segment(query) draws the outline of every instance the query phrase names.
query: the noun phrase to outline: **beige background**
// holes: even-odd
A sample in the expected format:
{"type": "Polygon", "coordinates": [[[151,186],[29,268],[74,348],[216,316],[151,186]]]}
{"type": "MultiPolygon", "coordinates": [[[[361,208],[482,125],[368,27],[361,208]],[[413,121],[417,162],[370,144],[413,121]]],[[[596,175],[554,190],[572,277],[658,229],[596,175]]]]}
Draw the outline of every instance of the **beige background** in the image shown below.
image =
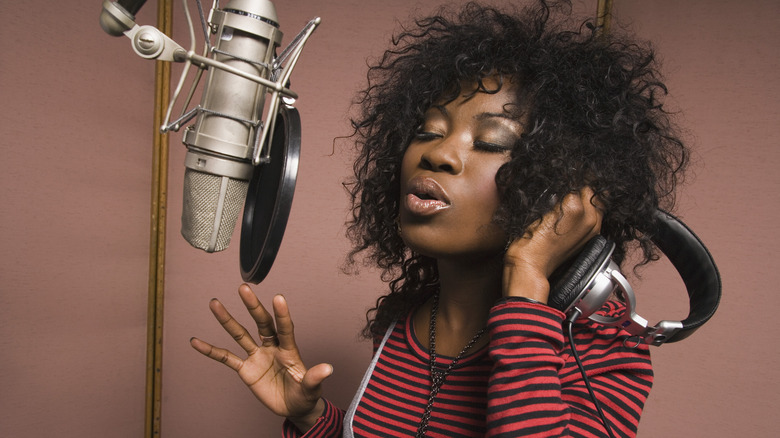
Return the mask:
{"type": "MultiPolygon", "coordinates": [[[[0,39],[0,141],[3,165],[0,174],[0,235],[3,245],[0,265],[0,437],[138,437],[143,434],[147,280],[152,121],[153,64],[134,55],[126,39],[106,36],[97,24],[101,1],[0,1],[0,39]]],[[[780,276],[775,265],[778,228],[780,77],[780,4],[773,0],[724,1],[616,1],[617,19],[658,44],[672,92],[671,107],[679,109],[697,160],[680,200],[680,215],[708,245],[720,268],[724,283],[722,306],[711,322],[686,341],[653,349],[657,379],[640,426],[640,437],[680,436],[689,437],[775,436],[780,387],[777,327],[780,276]]],[[[309,43],[292,78],[304,124],[303,152],[294,204],[281,251],[267,280],[256,289],[264,300],[283,292],[291,303],[301,347],[308,363],[331,362],[336,369],[325,390],[332,400],[346,407],[370,355],[370,345],[357,339],[364,313],[382,289],[374,271],[365,270],[355,277],[340,273],[339,266],[348,247],[342,232],[348,206],[340,182],[348,170],[349,156],[333,138],[348,133],[346,116],[353,95],[364,81],[366,57],[381,53],[398,19],[405,20],[415,8],[430,12],[429,2],[360,0],[276,1],[286,43],[312,16],[320,15],[324,22],[309,43]]],[[[197,355],[187,343],[193,335],[224,345],[232,344],[206,309],[209,298],[216,296],[238,311],[238,238],[224,254],[208,255],[189,247],[178,234],[184,149],[177,134],[171,140],[169,225],[165,312],[162,431],[164,438],[214,436],[278,437],[280,420],[266,414],[230,371],[197,355]]],[[[685,317],[683,287],[665,265],[647,270],[639,288],[639,312],[652,321],[685,317]]],[[[155,2],[149,2],[137,17],[140,24],[154,24],[155,2]]],[[[187,44],[179,2],[175,4],[176,39],[187,44]]],[[[595,11],[595,0],[576,2],[587,14],[595,11]]]]}

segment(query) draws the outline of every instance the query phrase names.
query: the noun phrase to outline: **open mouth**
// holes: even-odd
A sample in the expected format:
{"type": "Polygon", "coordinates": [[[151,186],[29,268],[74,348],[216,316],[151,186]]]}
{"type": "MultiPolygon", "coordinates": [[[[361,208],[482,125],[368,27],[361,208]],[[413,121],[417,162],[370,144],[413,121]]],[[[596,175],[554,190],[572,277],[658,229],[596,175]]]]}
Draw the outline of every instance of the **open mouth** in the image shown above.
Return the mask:
{"type": "Polygon", "coordinates": [[[405,200],[405,205],[409,212],[416,215],[428,215],[433,214],[450,207],[450,201],[444,189],[434,180],[430,178],[416,178],[410,181],[405,200]]]}
{"type": "Polygon", "coordinates": [[[424,200],[432,200],[441,201],[433,195],[425,192],[414,192],[416,193],[412,193],[412,195],[417,196],[419,199],[424,200]]]}

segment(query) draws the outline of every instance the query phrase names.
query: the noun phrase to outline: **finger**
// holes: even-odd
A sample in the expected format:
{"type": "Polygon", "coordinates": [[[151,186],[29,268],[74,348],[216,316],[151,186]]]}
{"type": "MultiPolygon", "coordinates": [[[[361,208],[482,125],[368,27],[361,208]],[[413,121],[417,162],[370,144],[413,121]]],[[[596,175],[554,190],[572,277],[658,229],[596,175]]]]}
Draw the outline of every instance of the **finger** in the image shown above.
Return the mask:
{"type": "Polygon", "coordinates": [[[585,189],[578,192],[573,192],[566,195],[561,204],[561,211],[563,218],[575,223],[584,212],[585,210],[585,205],[589,203],[587,195],[585,193],[585,189]]]}
{"type": "Polygon", "coordinates": [[[202,354],[212,359],[222,363],[234,370],[237,371],[242,367],[243,361],[228,350],[215,347],[197,338],[192,337],[190,341],[192,347],[202,354]]]}
{"type": "Polygon", "coordinates": [[[603,213],[597,204],[595,194],[590,187],[585,187],[579,191],[566,196],[562,204],[563,216],[561,221],[558,225],[558,234],[562,236],[568,236],[568,249],[564,253],[566,259],[570,258],[580,251],[587,242],[600,233],[603,213]]]}
{"type": "Polygon", "coordinates": [[[581,194],[583,199],[583,201],[587,200],[587,202],[603,213],[605,206],[603,201],[601,197],[595,193],[593,189],[588,185],[581,190],[581,194]]]}
{"type": "Polygon", "coordinates": [[[237,322],[222,304],[216,299],[212,299],[209,305],[210,308],[215,317],[227,332],[248,354],[251,354],[259,348],[249,333],[241,324],[237,322]]]}
{"type": "Polygon", "coordinates": [[[282,295],[276,295],[273,300],[273,307],[276,323],[277,336],[280,348],[286,350],[293,350],[297,349],[294,337],[294,327],[286,300],[282,295]]]}
{"type": "Polygon", "coordinates": [[[560,205],[560,215],[557,220],[555,226],[557,233],[562,235],[573,231],[575,234],[584,233],[586,238],[590,238],[599,233],[601,226],[601,221],[603,213],[599,207],[600,203],[590,187],[584,187],[583,189],[566,195],[560,205]]]}
{"type": "Polygon", "coordinates": [[[569,231],[571,223],[576,222],[575,216],[579,215],[582,209],[581,193],[575,191],[567,194],[558,202],[554,206],[551,210],[546,213],[529,227],[528,231],[530,231],[526,237],[532,237],[533,233],[538,232],[545,233],[553,233],[557,235],[562,235],[569,231]]]}
{"type": "Polygon", "coordinates": [[[591,232],[589,237],[592,237],[600,232],[603,215],[603,204],[592,189],[591,187],[585,186],[580,192],[580,196],[582,208],[583,222],[586,227],[590,227],[591,232]]]}
{"type": "Polygon", "coordinates": [[[329,364],[319,364],[309,369],[303,377],[301,382],[304,390],[308,393],[318,397],[322,391],[321,386],[324,381],[333,374],[333,367],[329,364]]]}
{"type": "Polygon", "coordinates": [[[276,345],[276,334],[273,317],[270,314],[264,307],[258,298],[247,284],[242,284],[239,288],[239,295],[242,301],[255,322],[257,326],[258,333],[261,338],[263,345],[267,346],[271,344],[276,345]]]}

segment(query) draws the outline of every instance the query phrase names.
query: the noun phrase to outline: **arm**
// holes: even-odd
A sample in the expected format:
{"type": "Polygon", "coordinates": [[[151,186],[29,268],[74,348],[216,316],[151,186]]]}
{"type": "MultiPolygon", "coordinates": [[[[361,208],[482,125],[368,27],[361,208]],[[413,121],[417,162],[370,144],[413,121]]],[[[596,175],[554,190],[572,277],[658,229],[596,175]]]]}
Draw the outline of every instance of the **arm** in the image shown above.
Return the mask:
{"type": "Polygon", "coordinates": [[[300,430],[306,430],[319,423],[328,406],[321,397],[323,381],[333,373],[332,365],[320,364],[307,369],[302,362],[294,336],[294,328],[286,300],[280,294],[273,298],[273,318],[246,284],[239,287],[239,295],[257,326],[259,345],[242,325],[238,323],[217,299],[211,301],[210,308],[216,319],[246,353],[244,360],[226,349],[216,347],[196,338],[191,338],[191,345],[199,352],[233,369],[256,397],[270,410],[277,415],[285,417],[300,430]]]}
{"type": "Polygon", "coordinates": [[[283,438],[336,438],[342,436],[342,429],[343,425],[344,411],[338,408],[325,399],[320,399],[323,407],[322,415],[317,418],[309,429],[304,434],[290,419],[286,420],[283,425],[283,438]]]}
{"type": "MultiPolygon", "coordinates": [[[[546,437],[575,436],[607,436],[565,340],[561,327],[564,319],[562,313],[547,306],[508,299],[492,308],[488,325],[491,337],[489,353],[494,363],[488,389],[488,436],[523,436],[546,437]]],[[[598,329],[592,324],[578,325],[575,334],[576,343],[591,383],[614,434],[618,436],[635,436],[642,409],[652,383],[652,373],[647,346],[634,349],[623,346],[624,336],[617,336],[617,329],[598,329]]]]}
{"type": "MultiPolygon", "coordinates": [[[[343,433],[344,419],[346,412],[334,406],[327,400],[323,399],[322,401],[325,405],[323,413],[306,433],[304,433],[290,421],[285,421],[283,428],[283,438],[332,438],[341,437],[343,433]]],[[[380,346],[383,342],[385,336],[374,336],[373,341],[373,353],[375,354],[380,346]]]]}
{"type": "MultiPolygon", "coordinates": [[[[563,313],[547,306],[550,288],[548,278],[561,263],[576,254],[588,240],[600,232],[602,214],[599,202],[589,187],[568,195],[525,235],[512,242],[505,255],[503,286],[504,301],[492,309],[489,321],[491,338],[490,353],[494,366],[488,392],[488,418],[489,436],[608,436],[565,340],[562,328],[565,320],[563,313]]],[[[646,345],[635,350],[624,347],[616,329],[599,329],[592,322],[578,328],[575,343],[610,428],[619,436],[633,436],[652,381],[652,374],[646,345]]]]}

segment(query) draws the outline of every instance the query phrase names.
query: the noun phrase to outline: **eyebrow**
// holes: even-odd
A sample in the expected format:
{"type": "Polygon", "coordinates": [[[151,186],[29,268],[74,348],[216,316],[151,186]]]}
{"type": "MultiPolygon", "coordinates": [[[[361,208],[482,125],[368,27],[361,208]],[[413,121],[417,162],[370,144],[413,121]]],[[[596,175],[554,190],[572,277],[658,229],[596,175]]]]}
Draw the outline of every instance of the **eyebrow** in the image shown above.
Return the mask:
{"type": "MultiPolygon", "coordinates": [[[[487,112],[478,114],[473,117],[478,120],[485,120],[491,118],[501,118],[509,120],[515,122],[517,122],[516,118],[512,115],[505,112],[499,113],[487,112]]],[[[450,115],[448,111],[445,106],[441,105],[433,105],[429,108],[435,109],[442,113],[443,115],[448,116],[450,115]]]]}
{"type": "Polygon", "coordinates": [[[509,120],[513,122],[517,122],[516,118],[512,115],[508,113],[498,113],[486,112],[475,115],[475,119],[480,120],[485,120],[491,118],[501,118],[509,120]]]}
{"type": "Polygon", "coordinates": [[[437,105],[433,104],[435,105],[431,105],[430,109],[436,109],[444,115],[449,117],[449,113],[447,109],[442,105],[437,105]]]}
{"type": "MultiPolygon", "coordinates": [[[[478,121],[482,121],[490,119],[495,118],[506,120],[513,124],[518,126],[523,130],[523,123],[519,121],[516,117],[509,113],[505,112],[498,113],[490,112],[484,112],[474,116],[474,119],[478,121]]],[[[435,104],[431,105],[430,109],[434,109],[438,110],[441,114],[448,118],[451,116],[445,106],[435,104]]]]}

